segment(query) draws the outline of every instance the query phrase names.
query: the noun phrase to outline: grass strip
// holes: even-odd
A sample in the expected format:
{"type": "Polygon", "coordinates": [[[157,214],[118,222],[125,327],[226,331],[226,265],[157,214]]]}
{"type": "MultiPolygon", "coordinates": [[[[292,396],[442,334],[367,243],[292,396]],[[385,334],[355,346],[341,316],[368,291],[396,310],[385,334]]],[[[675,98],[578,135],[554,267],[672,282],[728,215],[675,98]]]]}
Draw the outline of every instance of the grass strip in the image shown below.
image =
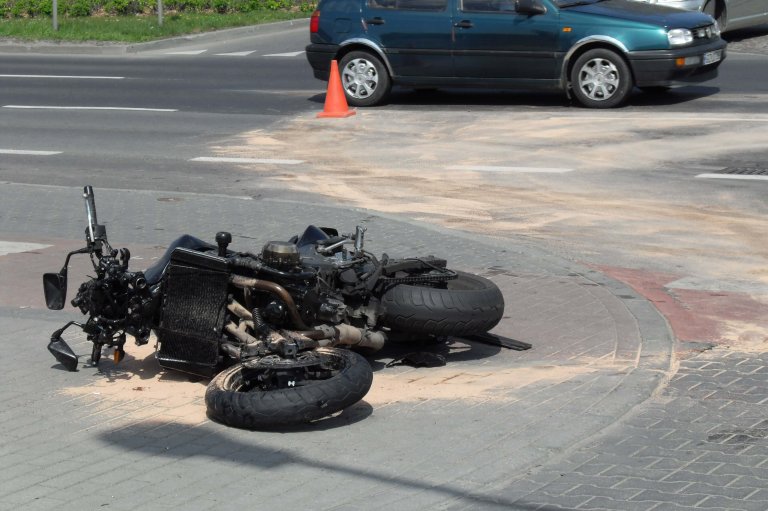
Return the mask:
{"type": "Polygon", "coordinates": [[[122,16],[59,17],[59,30],[54,32],[51,17],[0,19],[0,38],[9,38],[26,41],[46,40],[79,42],[96,41],[127,43],[143,42],[176,36],[207,32],[222,29],[294,19],[307,18],[309,13],[299,11],[279,10],[266,10],[244,13],[169,13],[164,16],[162,27],[158,25],[157,15],[122,16]]]}

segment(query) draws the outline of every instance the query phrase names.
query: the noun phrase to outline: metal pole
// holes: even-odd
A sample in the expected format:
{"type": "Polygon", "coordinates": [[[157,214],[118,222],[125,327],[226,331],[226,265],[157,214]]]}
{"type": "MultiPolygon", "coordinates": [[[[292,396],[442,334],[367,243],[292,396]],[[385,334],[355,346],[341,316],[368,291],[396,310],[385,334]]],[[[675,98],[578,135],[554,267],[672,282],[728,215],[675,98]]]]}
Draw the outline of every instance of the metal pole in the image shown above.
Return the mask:
{"type": "Polygon", "coordinates": [[[53,0],[52,5],[52,9],[53,29],[54,31],[58,31],[59,27],[58,26],[58,0],[53,0]]]}
{"type": "Polygon", "coordinates": [[[163,2],[162,0],[158,0],[157,8],[158,16],[158,26],[161,27],[163,26],[163,2]]]}

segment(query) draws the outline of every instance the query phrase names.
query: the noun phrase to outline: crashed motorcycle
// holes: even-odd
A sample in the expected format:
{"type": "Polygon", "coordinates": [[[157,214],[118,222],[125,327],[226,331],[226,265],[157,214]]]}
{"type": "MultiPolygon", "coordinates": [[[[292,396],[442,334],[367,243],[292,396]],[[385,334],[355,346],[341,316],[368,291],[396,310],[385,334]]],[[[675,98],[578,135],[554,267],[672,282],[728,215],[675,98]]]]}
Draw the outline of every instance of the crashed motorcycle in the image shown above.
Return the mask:
{"type": "Polygon", "coordinates": [[[88,317],[84,322],[70,321],[52,334],[47,348],[67,370],[76,371],[79,358],[61,335],[72,326],[80,328],[92,344],[90,365],[98,365],[103,353],[111,349],[115,364],[122,360],[129,335],[138,346],[148,343],[153,332],[156,339],[156,359],[163,368],[211,378],[205,397],[209,417],[230,426],[254,429],[307,422],[331,415],[361,400],[372,384],[372,369],[363,355],[377,351],[388,341],[407,342],[428,337],[461,336],[486,333],[500,321],[505,306],[500,290],[486,278],[447,268],[446,260],[431,256],[395,259],[383,254],[379,259],[364,249],[365,229],[358,226],[353,234],[340,234],[336,229],[311,226],[287,241],[270,241],[257,253],[229,249],[233,237],[227,232],[216,232],[214,245],[187,234],[177,238],[151,267],[143,271],[129,271],[130,251],[111,248],[104,225],[98,223],[93,188],[86,185],[83,193],[87,219],[85,247],[67,254],[62,270],[42,276],[47,308],[61,311],[66,299],[68,264],[73,255],[88,254],[96,275],[80,286],[70,303],[88,317]]]}

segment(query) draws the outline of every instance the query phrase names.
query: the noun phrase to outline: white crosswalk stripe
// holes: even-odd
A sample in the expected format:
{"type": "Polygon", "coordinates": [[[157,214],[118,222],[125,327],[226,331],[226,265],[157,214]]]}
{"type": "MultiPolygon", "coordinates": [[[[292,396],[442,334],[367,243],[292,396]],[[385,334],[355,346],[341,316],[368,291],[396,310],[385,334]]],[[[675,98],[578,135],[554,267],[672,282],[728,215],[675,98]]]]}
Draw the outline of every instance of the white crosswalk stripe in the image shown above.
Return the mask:
{"type": "Polygon", "coordinates": [[[304,51],[299,51],[295,52],[282,53],[272,54],[266,54],[262,56],[266,57],[295,57],[300,55],[304,53],[304,51]]]}
{"type": "Polygon", "coordinates": [[[169,55],[199,55],[206,52],[207,48],[202,50],[193,50],[183,51],[167,52],[164,54],[169,55]]]}
{"type": "Polygon", "coordinates": [[[15,155],[21,155],[44,156],[50,156],[54,155],[61,154],[61,151],[30,150],[8,149],[0,149],[0,154],[15,155]]]}
{"type": "MultiPolygon", "coordinates": [[[[257,57],[284,58],[294,58],[302,55],[306,52],[302,50],[300,51],[295,51],[291,52],[256,55],[257,57]]],[[[210,52],[208,49],[202,49],[200,50],[172,51],[163,53],[164,55],[183,56],[195,56],[210,52]]],[[[215,53],[211,55],[229,57],[246,57],[258,53],[258,50],[246,50],[244,51],[227,52],[215,53]]]]}
{"type": "Polygon", "coordinates": [[[0,240],[0,256],[7,255],[13,253],[19,253],[37,250],[39,250],[50,247],[51,245],[33,243],[15,242],[0,240]]]}
{"type": "Polygon", "coordinates": [[[218,53],[214,55],[221,56],[230,56],[241,57],[248,56],[256,52],[256,50],[251,51],[232,52],[228,53],[218,53]]]}

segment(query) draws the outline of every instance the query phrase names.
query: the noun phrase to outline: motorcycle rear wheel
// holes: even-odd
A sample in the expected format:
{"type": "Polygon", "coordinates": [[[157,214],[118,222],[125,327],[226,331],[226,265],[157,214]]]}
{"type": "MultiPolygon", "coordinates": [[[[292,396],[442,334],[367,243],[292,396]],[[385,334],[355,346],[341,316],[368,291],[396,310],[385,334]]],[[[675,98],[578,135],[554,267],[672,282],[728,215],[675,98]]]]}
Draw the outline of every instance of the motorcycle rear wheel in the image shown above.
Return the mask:
{"type": "MultiPolygon", "coordinates": [[[[334,348],[320,348],[311,352],[319,357],[321,370],[316,373],[324,373],[328,377],[319,376],[299,382],[294,386],[264,390],[243,377],[260,369],[259,361],[251,361],[234,365],[215,376],[208,385],[205,396],[208,415],[214,420],[230,426],[247,429],[256,429],[305,423],[329,416],[361,400],[371,387],[373,375],[371,367],[361,355],[350,351],[334,348]]],[[[308,367],[300,361],[281,360],[280,369],[288,369],[292,367],[308,367]]]]}
{"type": "Polygon", "coordinates": [[[388,290],[382,295],[381,301],[386,310],[380,319],[381,324],[397,331],[418,334],[444,336],[457,336],[483,333],[491,329],[501,320],[504,310],[504,301],[502,293],[494,283],[487,279],[473,274],[457,271],[458,278],[447,281],[445,288],[405,284],[399,284],[388,290]]]}

